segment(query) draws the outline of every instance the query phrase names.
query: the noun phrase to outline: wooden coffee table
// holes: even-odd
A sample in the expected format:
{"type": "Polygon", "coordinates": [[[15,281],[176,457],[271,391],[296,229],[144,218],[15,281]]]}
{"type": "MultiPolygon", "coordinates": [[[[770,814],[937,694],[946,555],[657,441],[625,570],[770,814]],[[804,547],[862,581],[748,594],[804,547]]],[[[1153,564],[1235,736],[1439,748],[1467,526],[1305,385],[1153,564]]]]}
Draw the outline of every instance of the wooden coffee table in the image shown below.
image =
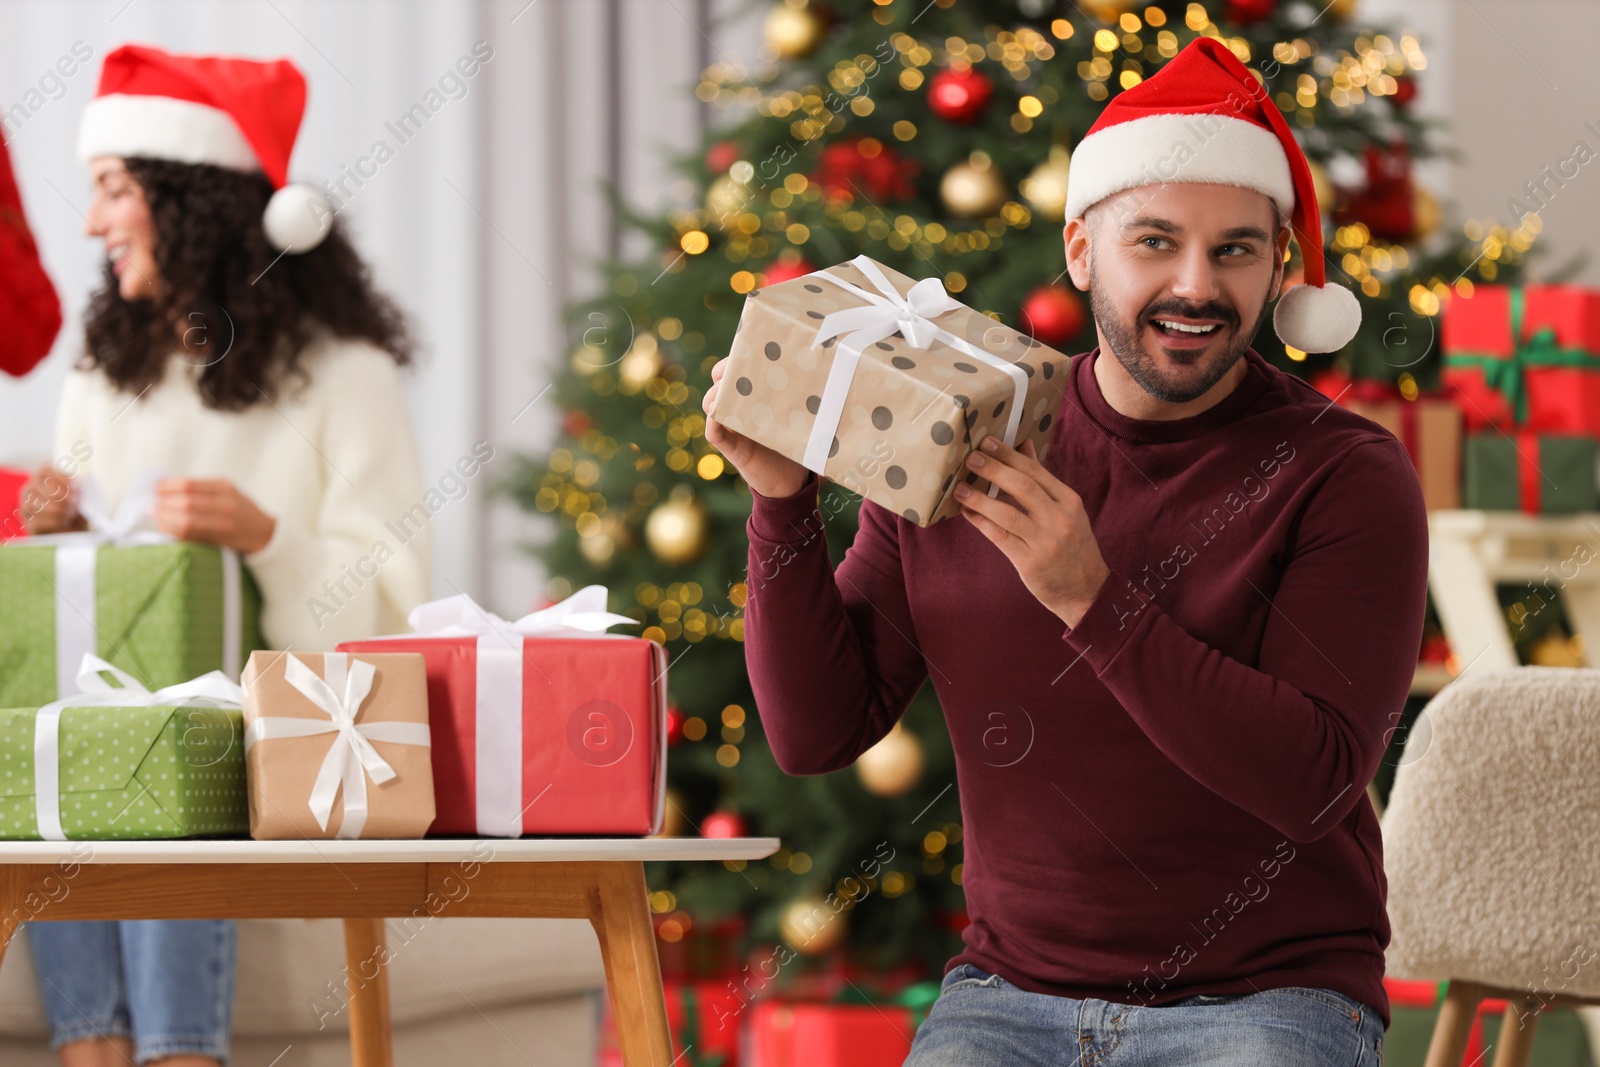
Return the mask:
{"type": "Polygon", "coordinates": [[[0,842],[0,959],[21,921],[136,919],[266,918],[339,918],[344,921],[353,1067],[389,1067],[393,1061],[383,920],[408,916],[581,918],[590,921],[598,938],[624,1062],[631,1067],[671,1067],[673,1056],[642,864],[646,861],[746,861],[770,856],[780,846],[777,838],[517,839],[432,838],[412,841],[264,841],[244,840],[0,842]],[[376,968],[376,978],[354,983],[348,976],[370,974],[376,968]]]}

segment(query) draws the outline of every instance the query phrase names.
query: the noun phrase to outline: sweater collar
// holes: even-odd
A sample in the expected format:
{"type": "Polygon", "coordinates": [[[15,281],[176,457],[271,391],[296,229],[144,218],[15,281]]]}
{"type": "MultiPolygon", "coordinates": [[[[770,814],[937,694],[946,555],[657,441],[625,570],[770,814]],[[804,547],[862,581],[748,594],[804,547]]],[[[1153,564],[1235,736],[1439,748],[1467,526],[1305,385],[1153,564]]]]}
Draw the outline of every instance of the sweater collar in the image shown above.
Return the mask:
{"type": "Polygon", "coordinates": [[[1168,442],[1192,439],[1229,424],[1257,400],[1278,372],[1251,348],[1246,348],[1243,358],[1247,365],[1247,372],[1234,389],[1213,406],[1195,415],[1175,420],[1137,420],[1117,412],[1104,397],[1094,374],[1094,362],[1102,351],[1097,347],[1077,359],[1071,388],[1080,407],[1096,423],[1117,437],[1140,442],[1168,442]]]}

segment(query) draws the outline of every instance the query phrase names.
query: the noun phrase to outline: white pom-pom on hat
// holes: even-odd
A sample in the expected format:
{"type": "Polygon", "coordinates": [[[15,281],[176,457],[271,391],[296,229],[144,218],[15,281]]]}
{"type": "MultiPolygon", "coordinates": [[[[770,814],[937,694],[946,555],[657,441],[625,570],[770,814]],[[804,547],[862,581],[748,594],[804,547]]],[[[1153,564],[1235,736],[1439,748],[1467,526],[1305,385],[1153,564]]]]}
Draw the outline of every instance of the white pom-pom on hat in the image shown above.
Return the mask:
{"type": "Polygon", "coordinates": [[[327,198],[316,187],[303,183],[292,183],[284,186],[274,192],[263,215],[263,227],[270,243],[279,250],[292,254],[304,253],[318,246],[332,229],[334,212],[327,198]]]}
{"type": "Polygon", "coordinates": [[[1327,353],[1339,351],[1354,338],[1359,329],[1362,317],[1360,303],[1348,288],[1333,283],[1320,286],[1301,284],[1289,288],[1279,299],[1273,314],[1274,333],[1286,344],[1307,353],[1327,353]]]}

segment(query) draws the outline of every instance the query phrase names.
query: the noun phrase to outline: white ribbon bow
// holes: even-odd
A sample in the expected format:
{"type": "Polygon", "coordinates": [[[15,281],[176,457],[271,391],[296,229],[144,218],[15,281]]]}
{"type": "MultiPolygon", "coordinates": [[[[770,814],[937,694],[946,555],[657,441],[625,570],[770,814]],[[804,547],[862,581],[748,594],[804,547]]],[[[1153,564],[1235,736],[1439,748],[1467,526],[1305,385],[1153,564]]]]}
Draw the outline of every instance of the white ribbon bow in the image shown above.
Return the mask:
{"type": "MultiPolygon", "coordinates": [[[[85,478],[79,487],[77,507],[88,523],[89,530],[32,537],[28,544],[55,546],[57,696],[70,692],[75,681],[72,665],[98,648],[96,569],[99,548],[173,543],[177,539],[151,526],[157,496],[156,487],[164,475],[148,468],[134,478],[115,509],[111,509],[99,484],[92,478],[85,478]]],[[[223,546],[223,672],[235,680],[239,675],[241,651],[241,570],[235,550],[223,546]]]]}
{"type": "Polygon", "coordinates": [[[375,741],[431,747],[430,727],[424,723],[394,722],[356,722],[362,705],[370,694],[376,670],[371,663],[361,660],[350,661],[346,653],[324,653],[322,677],[296,657],[286,652],[285,679],[329,717],[329,721],[286,717],[262,717],[251,723],[245,734],[245,750],[262,740],[337,734],[319,769],[308,804],[321,829],[326,832],[335,800],[343,788],[343,815],[336,839],[359,839],[368,815],[366,777],[379,785],[396,778],[396,772],[370,743],[375,741]]]}
{"type": "Polygon", "coordinates": [[[212,671],[184,683],[151,692],[136,679],[97,656],[85,654],[74,680],[80,694],[59,699],[40,708],[35,720],[34,759],[36,820],[42,840],[66,840],[60,817],[60,718],[67,707],[135,707],[192,706],[242,709],[243,695],[239,686],[219,671],[212,671]],[[120,684],[113,687],[102,675],[109,674],[120,684]]]}
{"type": "MultiPolygon", "coordinates": [[[[825,316],[812,343],[817,346],[834,337],[841,337],[822,395],[801,465],[810,470],[823,474],[862,352],[868,345],[899,332],[913,349],[927,350],[936,340],[1006,373],[1013,380],[1014,394],[1003,439],[1009,447],[1014,444],[1027,394],[1027,374],[1016,364],[1007,361],[938,326],[933,319],[963,307],[947,293],[938,277],[919,280],[903,298],[875,262],[863,255],[849,261],[867,277],[877,291],[863,289],[824,270],[807,275],[842,287],[866,302],[866,306],[838,310],[825,316]]],[[[996,497],[999,487],[992,482],[987,495],[996,497]]]]}
{"type": "Polygon", "coordinates": [[[409,613],[408,618],[415,632],[407,637],[436,636],[478,636],[497,632],[507,636],[596,636],[616,624],[639,625],[636,619],[607,611],[608,592],[605,586],[596,584],[584,587],[556,604],[509,621],[485,610],[464,593],[422,604],[409,613]]]}

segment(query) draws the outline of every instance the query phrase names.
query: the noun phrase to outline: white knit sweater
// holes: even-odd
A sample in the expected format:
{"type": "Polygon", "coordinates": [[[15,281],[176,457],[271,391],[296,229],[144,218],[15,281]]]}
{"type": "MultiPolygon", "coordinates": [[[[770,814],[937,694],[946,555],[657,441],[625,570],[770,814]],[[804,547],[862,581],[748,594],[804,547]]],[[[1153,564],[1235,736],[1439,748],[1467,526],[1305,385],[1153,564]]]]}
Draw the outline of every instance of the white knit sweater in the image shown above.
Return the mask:
{"type": "Polygon", "coordinates": [[[82,473],[96,479],[113,508],[135,478],[149,468],[167,476],[228,479],[277,522],[266,547],[243,558],[263,593],[263,635],[271,647],[325,652],[341,641],[407,630],[405,615],[430,592],[431,541],[416,449],[395,363],[388,354],[370,343],[323,338],[310,345],[300,360],[311,381],[237,413],[204,408],[195,385],[199,369],[181,358],[170,358],[164,379],[141,396],[116,391],[99,371],[69,373],[63,390],[57,426],[57,455],[92,448],[82,473]]]}

